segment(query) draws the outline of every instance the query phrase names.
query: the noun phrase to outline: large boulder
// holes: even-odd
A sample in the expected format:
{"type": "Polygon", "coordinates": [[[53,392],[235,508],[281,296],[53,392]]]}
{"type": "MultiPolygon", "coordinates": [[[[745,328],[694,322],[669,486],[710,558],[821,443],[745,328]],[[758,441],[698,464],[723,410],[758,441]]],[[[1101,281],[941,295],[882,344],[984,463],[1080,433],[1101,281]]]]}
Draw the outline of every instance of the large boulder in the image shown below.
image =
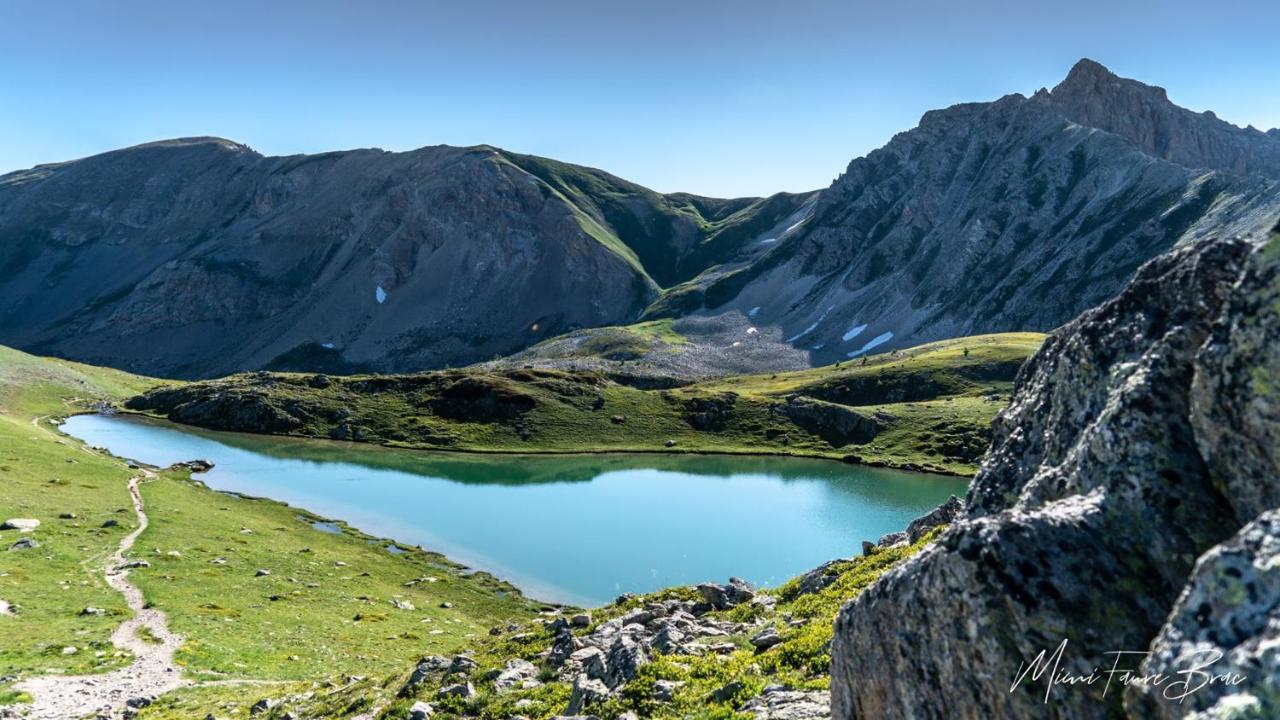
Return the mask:
{"type": "MultiPolygon", "coordinates": [[[[1254,274],[1274,253],[1239,239],[1190,244],[1146,263],[1119,297],[1085,313],[1055,333],[1019,373],[1011,405],[995,422],[993,447],[971,486],[963,515],[929,548],[891,572],[840,611],[832,651],[832,716],[840,718],[1114,717],[1123,713],[1123,691],[1104,682],[1064,684],[1052,681],[1113,666],[1115,651],[1145,651],[1164,623],[1200,555],[1232,535],[1280,490],[1272,452],[1255,452],[1252,495],[1232,504],[1223,497],[1235,446],[1218,435],[1204,434],[1193,417],[1217,412],[1248,429],[1250,438],[1275,437],[1274,417],[1243,395],[1193,408],[1194,400],[1225,381],[1220,375],[1243,353],[1255,388],[1268,385],[1279,345],[1237,348],[1237,327],[1247,326],[1249,337],[1275,337],[1275,313],[1243,321],[1229,317],[1258,293],[1239,282],[1248,263],[1254,274]],[[1209,353],[1218,342],[1229,349],[1209,353]]],[[[1261,283],[1275,290],[1274,274],[1261,283]]]]}
{"type": "Polygon", "coordinates": [[[1166,683],[1132,684],[1127,691],[1130,713],[1143,718],[1175,719],[1202,711],[1207,717],[1268,718],[1280,717],[1280,683],[1276,682],[1280,667],[1280,511],[1269,511],[1245,527],[1238,535],[1205,554],[1196,565],[1194,575],[1153,645],[1139,673],[1143,677],[1163,675],[1169,679],[1166,683]]]}

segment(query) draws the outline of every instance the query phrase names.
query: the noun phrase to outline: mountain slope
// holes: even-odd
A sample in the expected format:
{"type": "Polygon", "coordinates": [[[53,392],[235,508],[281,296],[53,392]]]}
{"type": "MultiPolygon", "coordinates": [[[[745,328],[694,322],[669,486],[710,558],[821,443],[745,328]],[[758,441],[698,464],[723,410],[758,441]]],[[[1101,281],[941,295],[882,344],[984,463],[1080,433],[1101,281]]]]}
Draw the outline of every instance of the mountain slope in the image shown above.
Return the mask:
{"type": "Polygon", "coordinates": [[[659,294],[654,277],[676,278],[675,264],[661,265],[672,242],[686,248],[685,257],[730,256],[738,249],[733,239],[709,253],[702,242],[755,216],[790,212],[805,196],[781,196],[776,201],[720,201],[690,196],[665,197],[598,171],[482,148],[431,147],[405,153],[365,150],[272,158],[223,139],[199,138],[150,144],[0,177],[0,337],[18,347],[154,374],[192,378],[260,367],[384,371],[438,367],[494,357],[571,329],[631,321],[659,294]],[[668,227],[658,227],[650,218],[666,218],[668,227]]]}
{"type": "Polygon", "coordinates": [[[940,338],[1012,329],[1049,330],[1117,292],[1141,263],[1183,241],[1210,233],[1258,233],[1280,218],[1280,182],[1269,159],[1279,145],[1272,136],[1238,128],[1171,105],[1161,90],[1119,78],[1084,60],[1056,90],[1031,96],[1011,95],[989,103],[960,105],[926,114],[918,127],[895,137],[887,146],[859,159],[822,195],[804,226],[751,266],[715,278],[700,289],[705,313],[750,313],[759,325],[780,326],[786,343],[811,350],[812,361],[821,362],[940,338]],[[1091,119],[1116,130],[1118,134],[1081,124],[1091,119]]]}

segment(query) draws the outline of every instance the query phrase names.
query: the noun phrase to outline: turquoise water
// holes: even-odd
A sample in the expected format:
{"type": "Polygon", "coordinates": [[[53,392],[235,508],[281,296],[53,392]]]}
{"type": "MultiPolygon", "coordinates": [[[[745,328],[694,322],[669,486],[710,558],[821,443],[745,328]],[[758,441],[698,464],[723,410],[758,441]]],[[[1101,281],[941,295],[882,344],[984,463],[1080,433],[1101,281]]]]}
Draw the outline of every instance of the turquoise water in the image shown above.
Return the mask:
{"type": "Polygon", "coordinates": [[[215,489],[280,500],[408,546],[417,545],[505,578],[536,598],[590,606],[608,602],[622,592],[645,592],[667,586],[742,577],[760,585],[776,585],[829,559],[856,554],[862,541],[895,531],[966,487],[962,480],[793,458],[675,455],[484,456],[383,449],[365,445],[211,432],[124,416],[81,415],[67,420],[64,432],[121,456],[159,466],[192,459],[210,459],[216,467],[199,478],[215,489]]]}

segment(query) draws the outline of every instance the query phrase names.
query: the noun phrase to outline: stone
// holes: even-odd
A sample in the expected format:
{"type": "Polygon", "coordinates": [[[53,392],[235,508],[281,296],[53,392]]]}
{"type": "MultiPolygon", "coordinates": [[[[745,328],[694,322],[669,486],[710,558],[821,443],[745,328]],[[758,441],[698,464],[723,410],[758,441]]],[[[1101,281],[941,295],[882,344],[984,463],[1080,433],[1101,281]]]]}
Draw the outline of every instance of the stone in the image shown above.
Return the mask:
{"type": "Polygon", "coordinates": [[[507,661],[505,667],[494,679],[493,685],[495,692],[501,694],[508,691],[524,687],[529,687],[538,683],[536,679],[538,668],[531,662],[521,659],[512,659],[507,661]]]}
{"type": "Polygon", "coordinates": [[[448,674],[469,674],[478,667],[478,663],[472,658],[466,655],[461,654],[453,657],[447,671],[448,674]]]}
{"type": "Polygon", "coordinates": [[[781,636],[777,629],[773,627],[767,627],[759,633],[752,637],[750,641],[753,646],[759,651],[764,651],[774,646],[779,644],[783,641],[781,636]]]}
{"type": "Polygon", "coordinates": [[[951,523],[963,514],[964,502],[956,496],[952,495],[947,501],[929,513],[911,522],[905,530],[908,542],[915,543],[930,531],[937,527],[951,523]]]}
{"type": "Polygon", "coordinates": [[[401,697],[411,696],[431,678],[433,674],[444,673],[449,667],[451,663],[449,659],[436,655],[425,657],[418,661],[405,684],[399,693],[401,697]]]}
{"type": "Polygon", "coordinates": [[[257,577],[263,577],[271,575],[271,571],[267,569],[260,568],[255,571],[254,576],[257,577]]]}
{"type": "Polygon", "coordinates": [[[114,528],[120,525],[119,521],[115,519],[108,519],[101,524],[101,528],[114,528]]]}
{"type": "Polygon", "coordinates": [[[589,678],[585,675],[579,675],[574,680],[571,695],[566,711],[567,715],[577,715],[587,708],[604,701],[609,697],[610,690],[601,680],[589,678]]]}
{"type": "Polygon", "coordinates": [[[18,530],[24,532],[30,532],[37,528],[40,524],[39,519],[25,518],[11,518],[0,523],[0,530],[18,530]]]}
{"type": "Polygon", "coordinates": [[[711,583],[704,583],[697,585],[695,589],[704,600],[715,609],[723,610],[751,600],[755,595],[755,589],[747,582],[739,578],[730,578],[730,582],[726,585],[719,585],[711,583]]]}
{"type": "Polygon", "coordinates": [[[612,690],[618,688],[634,679],[640,667],[648,663],[649,659],[644,647],[629,637],[625,636],[616,639],[609,647],[606,658],[606,669],[602,678],[607,686],[612,690]]]}
{"type": "Polygon", "coordinates": [[[435,714],[435,710],[433,706],[425,702],[419,701],[410,706],[408,713],[409,720],[427,720],[435,714]]]}
{"type": "Polygon", "coordinates": [[[34,538],[24,537],[10,545],[9,550],[12,551],[17,551],[37,548],[41,546],[34,538]]]}
{"type": "Polygon", "coordinates": [[[830,694],[826,691],[797,691],[774,685],[765,688],[761,694],[744,704],[738,711],[753,715],[755,720],[825,720],[831,717],[830,702],[830,694]]]}
{"type": "Polygon", "coordinates": [[[669,702],[673,700],[680,688],[684,687],[686,683],[682,681],[662,680],[656,680],[653,684],[653,698],[658,701],[669,702]]]}
{"type": "Polygon", "coordinates": [[[1216,677],[1243,678],[1243,683],[1211,682],[1184,697],[1169,696],[1166,686],[1132,684],[1126,690],[1126,708],[1132,717],[1172,720],[1203,712],[1205,718],[1280,718],[1280,696],[1274,689],[1280,686],[1280,509],[1262,513],[1233,537],[1211,549],[1198,560],[1190,580],[1138,671],[1145,677],[1163,673],[1177,680],[1200,668],[1216,677]]]}
{"type": "Polygon", "coordinates": [[[585,628],[591,625],[592,619],[591,613],[579,613],[574,615],[573,615],[569,622],[569,626],[577,628],[585,628]]]}
{"type": "Polygon", "coordinates": [[[473,686],[469,681],[462,683],[457,683],[446,686],[440,689],[436,696],[441,699],[451,697],[469,698],[475,696],[475,690],[473,686]]]}
{"type": "Polygon", "coordinates": [[[746,685],[743,681],[734,680],[718,688],[710,694],[710,699],[715,702],[728,702],[741,693],[746,689],[746,685]]]}
{"type": "Polygon", "coordinates": [[[72,512],[64,512],[59,514],[59,519],[63,519],[70,520],[77,519],[77,515],[72,512]]]}
{"type": "Polygon", "coordinates": [[[85,616],[102,616],[106,614],[106,610],[97,607],[87,606],[80,611],[78,615],[85,616]]]}
{"type": "Polygon", "coordinates": [[[250,707],[250,715],[259,715],[267,712],[279,705],[279,701],[274,699],[260,699],[250,707]]]}
{"type": "Polygon", "coordinates": [[[831,652],[833,717],[922,718],[944,707],[965,717],[1038,717],[1045,712],[1045,692],[1059,717],[1092,718],[1120,715],[1126,692],[1105,693],[1105,683],[1048,689],[1044,678],[1016,683],[1020,670],[1042,652],[1051,653],[1067,640],[1059,671],[1079,676],[1110,665],[1115,650],[1144,651],[1157,638],[1184,590],[1197,557],[1238,531],[1247,516],[1280,495],[1280,476],[1267,469],[1269,451],[1256,444],[1276,429],[1267,412],[1240,409],[1260,387],[1241,379],[1255,368],[1272,368],[1277,345],[1254,349],[1251,342],[1277,333],[1275,314],[1236,315],[1275,286],[1262,269],[1275,257],[1244,239],[1192,242],[1145,264],[1121,294],[1057,330],[1021,370],[1008,407],[995,420],[993,444],[970,488],[963,511],[937,541],[880,578],[839,612],[831,652]],[[1240,457],[1248,484],[1237,496],[1219,458],[1240,457]],[[1247,429],[1245,433],[1207,431],[1199,417],[1247,429]],[[1233,388],[1224,404],[1198,388],[1233,388]],[[1240,368],[1229,357],[1251,358],[1240,368]]]}
{"type": "Polygon", "coordinates": [[[910,540],[908,535],[905,531],[901,531],[887,534],[881,537],[877,543],[877,545],[883,548],[897,547],[908,544],[910,540]]]}

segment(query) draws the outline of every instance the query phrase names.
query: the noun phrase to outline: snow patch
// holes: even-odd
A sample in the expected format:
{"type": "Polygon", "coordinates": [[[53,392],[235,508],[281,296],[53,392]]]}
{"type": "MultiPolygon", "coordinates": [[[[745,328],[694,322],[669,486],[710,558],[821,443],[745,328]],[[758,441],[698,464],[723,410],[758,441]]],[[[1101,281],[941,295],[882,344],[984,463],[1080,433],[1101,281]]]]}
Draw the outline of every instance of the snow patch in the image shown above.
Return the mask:
{"type": "Polygon", "coordinates": [[[842,336],[842,341],[848,342],[859,335],[868,327],[865,323],[852,328],[842,336]]]}
{"type": "Polygon", "coordinates": [[[759,241],[759,244],[763,245],[767,244],[776,243],[779,238],[773,237],[765,238],[759,241]]]}
{"type": "Polygon", "coordinates": [[[829,306],[814,323],[809,326],[804,330],[788,339],[785,342],[789,344],[807,335],[817,328],[827,316],[834,306],[829,306]]]}
{"type": "Polygon", "coordinates": [[[821,343],[817,345],[816,345],[811,348],[811,350],[816,351],[822,350],[825,346],[825,343],[821,343]]]}
{"type": "Polygon", "coordinates": [[[858,350],[848,353],[847,356],[851,358],[859,356],[864,354],[870,350],[889,341],[893,336],[893,332],[885,332],[869,341],[858,350]]]}
{"type": "Polygon", "coordinates": [[[760,306],[755,306],[746,313],[749,318],[754,318],[759,312],[761,308],[760,306]]]}
{"type": "Polygon", "coordinates": [[[383,286],[377,285],[375,292],[375,298],[378,304],[382,304],[386,301],[387,297],[387,292],[381,287],[383,286]]]}
{"type": "Polygon", "coordinates": [[[335,349],[335,344],[331,342],[327,342],[329,343],[324,343],[320,346],[325,349],[335,349]]]}
{"type": "Polygon", "coordinates": [[[748,327],[746,331],[746,334],[750,335],[754,335],[758,333],[758,329],[754,327],[748,327]]]}

